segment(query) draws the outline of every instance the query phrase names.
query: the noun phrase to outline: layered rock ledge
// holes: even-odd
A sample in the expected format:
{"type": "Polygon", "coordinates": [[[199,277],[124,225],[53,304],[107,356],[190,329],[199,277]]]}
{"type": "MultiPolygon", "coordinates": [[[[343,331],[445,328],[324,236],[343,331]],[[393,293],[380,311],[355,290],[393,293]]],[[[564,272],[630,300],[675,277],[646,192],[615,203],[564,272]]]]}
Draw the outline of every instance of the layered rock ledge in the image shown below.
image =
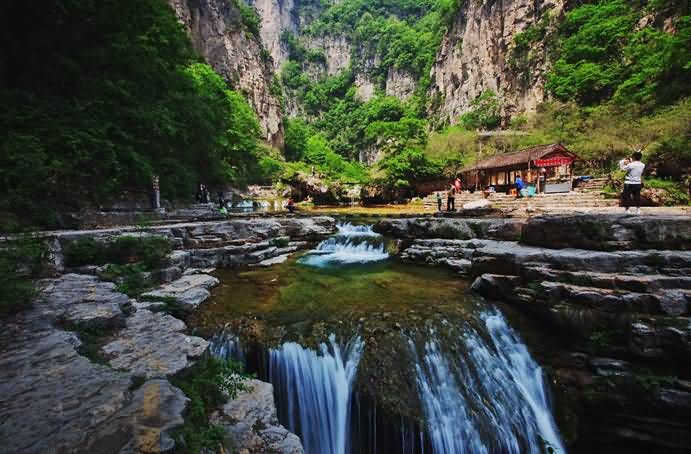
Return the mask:
{"type": "MultiPolygon", "coordinates": [[[[37,282],[38,295],[32,307],[6,320],[0,338],[0,451],[10,453],[106,452],[119,453],[150,453],[169,452],[176,446],[171,432],[182,425],[189,399],[168,380],[189,367],[207,351],[208,343],[202,338],[188,335],[185,322],[161,311],[190,312],[205,301],[219,280],[209,274],[214,266],[265,265],[285,260],[287,256],[336,229],[333,218],[308,219],[248,220],[180,224],[143,229],[129,228],[43,234],[49,244],[53,271],[58,277],[37,282]],[[177,247],[163,267],[146,274],[147,278],[162,284],[134,300],[119,292],[115,283],[100,280],[101,267],[87,266],[65,273],[63,247],[78,238],[90,237],[104,242],[124,234],[160,235],[170,238],[177,247]],[[93,335],[102,340],[94,345],[93,335]]],[[[228,403],[228,415],[236,415],[240,407],[249,424],[226,415],[223,420],[236,448],[243,452],[302,453],[300,439],[277,422],[270,385],[258,381],[252,385],[256,391],[228,403]]]]}
{"type": "Polygon", "coordinates": [[[555,384],[561,423],[568,439],[583,451],[606,445],[670,452],[687,452],[691,442],[691,338],[691,216],[562,215],[537,217],[508,224],[502,220],[424,219],[386,220],[377,225],[379,230],[405,240],[400,255],[402,260],[450,267],[474,279],[473,290],[489,299],[509,304],[532,315],[553,334],[558,354],[544,358],[555,384]]]}

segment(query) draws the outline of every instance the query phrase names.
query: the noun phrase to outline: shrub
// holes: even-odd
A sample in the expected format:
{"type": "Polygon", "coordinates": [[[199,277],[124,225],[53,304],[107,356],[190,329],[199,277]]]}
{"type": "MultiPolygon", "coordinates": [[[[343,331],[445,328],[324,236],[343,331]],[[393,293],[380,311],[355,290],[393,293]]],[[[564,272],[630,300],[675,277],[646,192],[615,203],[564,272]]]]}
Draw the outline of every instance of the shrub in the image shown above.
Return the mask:
{"type": "Polygon", "coordinates": [[[215,450],[222,441],[223,433],[222,428],[212,425],[209,421],[209,413],[221,406],[229,399],[235,398],[240,390],[246,389],[242,381],[246,378],[241,374],[241,366],[233,362],[223,361],[210,356],[205,356],[191,368],[172,380],[173,385],[181,389],[190,400],[189,406],[186,412],[184,426],[176,431],[174,435],[178,445],[178,452],[199,452],[205,448],[215,450]]]}
{"type": "Polygon", "coordinates": [[[64,255],[66,265],[72,267],[87,265],[101,265],[106,263],[106,244],[89,237],[75,240],[65,246],[64,255]]]}
{"type": "Polygon", "coordinates": [[[45,248],[42,242],[36,237],[24,235],[19,235],[13,241],[0,245],[0,317],[14,313],[27,307],[35,293],[30,279],[40,273],[45,252],[45,248]]]}
{"type": "Polygon", "coordinates": [[[691,203],[691,199],[687,193],[683,189],[682,185],[678,182],[672,180],[653,178],[646,178],[643,185],[655,189],[661,189],[666,192],[666,196],[662,203],[669,206],[680,205],[688,205],[691,203]]]}
{"type": "Polygon", "coordinates": [[[104,279],[116,282],[118,291],[132,297],[136,297],[152,286],[151,281],[147,276],[145,268],[141,263],[125,264],[126,265],[112,264],[108,265],[102,275],[104,279]]]}

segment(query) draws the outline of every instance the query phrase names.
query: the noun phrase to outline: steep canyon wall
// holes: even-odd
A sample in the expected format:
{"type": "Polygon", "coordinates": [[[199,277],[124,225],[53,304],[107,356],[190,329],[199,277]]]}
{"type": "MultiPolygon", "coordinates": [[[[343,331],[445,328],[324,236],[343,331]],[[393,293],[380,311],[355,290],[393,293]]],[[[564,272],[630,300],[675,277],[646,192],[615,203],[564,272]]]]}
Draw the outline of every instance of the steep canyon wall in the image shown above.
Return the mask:
{"type": "Polygon", "coordinates": [[[233,88],[243,93],[257,114],[267,142],[275,146],[281,147],[283,143],[282,109],[275,89],[272,89],[273,73],[272,63],[266,52],[262,41],[244,27],[240,10],[227,0],[168,0],[180,20],[187,28],[191,36],[194,47],[205,60],[228,81],[233,88]]]}

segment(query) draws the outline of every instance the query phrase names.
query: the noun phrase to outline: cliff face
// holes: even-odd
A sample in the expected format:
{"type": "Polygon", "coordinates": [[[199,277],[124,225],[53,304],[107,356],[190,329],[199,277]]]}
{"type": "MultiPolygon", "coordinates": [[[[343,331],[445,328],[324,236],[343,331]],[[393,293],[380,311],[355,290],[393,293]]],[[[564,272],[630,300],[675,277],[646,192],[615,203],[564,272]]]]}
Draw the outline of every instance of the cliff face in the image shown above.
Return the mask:
{"type": "Polygon", "coordinates": [[[436,113],[442,121],[455,123],[460,115],[467,111],[472,100],[487,90],[494,90],[503,101],[502,111],[504,119],[524,111],[533,111],[545,98],[545,75],[547,71],[546,45],[544,40],[533,41],[521,68],[511,60],[516,35],[540,24],[549,29],[550,18],[558,18],[562,13],[565,1],[561,0],[492,0],[476,1],[465,2],[447,33],[444,37],[431,72],[432,83],[430,89],[430,95],[442,101],[436,113]]]}
{"type": "MultiPolygon", "coordinates": [[[[280,37],[287,31],[299,37],[305,48],[322,52],[324,61],[306,63],[303,69],[312,81],[335,75],[354,64],[356,95],[364,101],[371,99],[379,88],[384,94],[406,100],[416,90],[416,81],[409,73],[389,67],[385,81],[376,82],[370,74],[379,63],[378,55],[360,58],[365,50],[354,48],[344,35],[326,33],[320,36],[302,35],[304,28],[321,13],[319,4],[303,0],[251,0],[247,3],[255,8],[261,21],[259,36],[252,35],[243,24],[240,10],[227,0],[169,0],[177,15],[189,30],[196,49],[236,89],[243,92],[257,113],[268,142],[279,147],[283,144],[282,116],[286,113],[291,116],[305,114],[299,101],[286,95],[284,113],[278,98],[274,79],[288,59],[288,50],[280,37]]],[[[565,0],[471,0],[464,2],[443,39],[431,72],[431,84],[428,93],[434,107],[429,113],[441,123],[456,123],[461,115],[469,110],[473,100],[487,90],[496,92],[502,102],[502,115],[505,120],[522,112],[535,110],[545,97],[545,75],[548,69],[547,46],[545,36],[563,14],[565,0]],[[540,27],[539,37],[523,47],[523,55],[516,56],[514,38],[536,28],[540,27]]],[[[365,151],[364,162],[372,162],[375,154],[365,151]]]]}
{"type": "Polygon", "coordinates": [[[227,80],[233,88],[243,93],[257,114],[267,142],[280,148],[283,144],[282,110],[278,98],[272,91],[273,71],[271,59],[267,57],[260,40],[247,31],[242,22],[242,17],[239,10],[226,0],[168,0],[179,19],[189,30],[194,47],[204,59],[227,80]]]}

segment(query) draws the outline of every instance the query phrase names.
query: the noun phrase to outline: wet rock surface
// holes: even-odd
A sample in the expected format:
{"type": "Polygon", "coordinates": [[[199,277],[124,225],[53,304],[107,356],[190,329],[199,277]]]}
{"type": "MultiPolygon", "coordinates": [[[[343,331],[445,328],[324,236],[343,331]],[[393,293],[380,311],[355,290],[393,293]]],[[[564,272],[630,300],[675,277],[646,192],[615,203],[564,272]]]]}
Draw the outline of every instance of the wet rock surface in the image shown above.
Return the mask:
{"type": "Polygon", "coordinates": [[[302,454],[304,451],[299,437],[285,429],[278,421],[274,400],[273,386],[269,383],[252,379],[245,382],[247,389],[239,392],[237,397],[225,404],[222,410],[213,417],[214,423],[219,424],[225,430],[229,445],[239,453],[257,453],[302,454]]]}
{"type": "Polygon", "coordinates": [[[128,318],[126,328],[117,333],[114,340],[103,347],[103,352],[110,358],[109,363],[114,369],[128,371],[136,376],[148,378],[165,377],[172,375],[188,367],[193,359],[198,358],[206,351],[208,344],[204,339],[184,334],[186,327],[185,323],[169,315],[151,312],[147,310],[139,310],[128,318]]]}

